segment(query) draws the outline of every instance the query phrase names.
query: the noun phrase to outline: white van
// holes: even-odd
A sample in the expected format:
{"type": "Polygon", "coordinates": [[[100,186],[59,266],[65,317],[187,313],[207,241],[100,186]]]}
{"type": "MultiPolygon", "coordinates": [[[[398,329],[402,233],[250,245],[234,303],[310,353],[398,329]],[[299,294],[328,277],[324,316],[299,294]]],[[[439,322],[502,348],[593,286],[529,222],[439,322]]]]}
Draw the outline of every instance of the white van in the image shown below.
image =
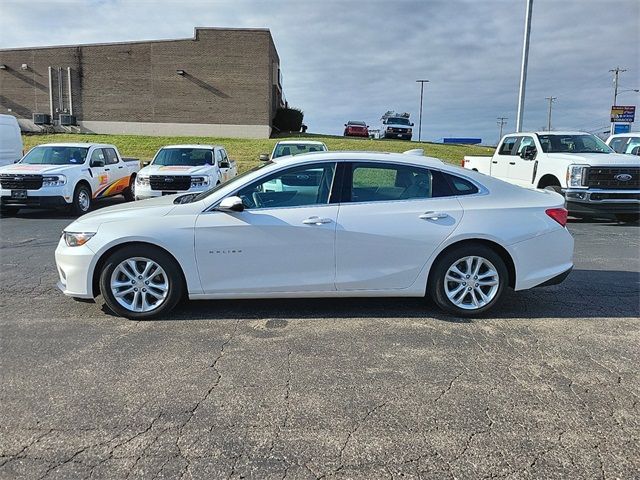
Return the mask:
{"type": "Polygon", "coordinates": [[[14,163],[22,158],[23,154],[23,146],[20,128],[16,118],[10,115],[0,114],[0,166],[14,163]]]}

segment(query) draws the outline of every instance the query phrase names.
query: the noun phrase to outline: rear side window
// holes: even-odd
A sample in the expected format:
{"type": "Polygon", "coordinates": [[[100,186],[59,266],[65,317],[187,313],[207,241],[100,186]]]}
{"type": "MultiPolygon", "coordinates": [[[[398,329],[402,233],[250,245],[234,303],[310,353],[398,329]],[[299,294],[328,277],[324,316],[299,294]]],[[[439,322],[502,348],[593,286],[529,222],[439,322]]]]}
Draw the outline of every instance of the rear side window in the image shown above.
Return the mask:
{"type": "Polygon", "coordinates": [[[378,164],[363,164],[352,164],[350,192],[347,196],[347,201],[357,202],[389,201],[431,198],[433,194],[433,175],[429,170],[421,168],[404,165],[378,164]]]}
{"type": "Polygon", "coordinates": [[[480,192],[477,186],[471,182],[463,178],[453,175],[446,173],[442,173],[448,182],[454,195],[465,195],[474,194],[480,192]]]}
{"type": "Polygon", "coordinates": [[[114,164],[118,163],[118,158],[116,153],[114,149],[108,148],[106,148],[102,150],[104,150],[106,157],[106,164],[114,164]]]}
{"type": "Polygon", "coordinates": [[[502,144],[500,148],[499,153],[501,155],[513,155],[515,154],[514,147],[518,139],[518,137],[507,137],[502,144]]]}

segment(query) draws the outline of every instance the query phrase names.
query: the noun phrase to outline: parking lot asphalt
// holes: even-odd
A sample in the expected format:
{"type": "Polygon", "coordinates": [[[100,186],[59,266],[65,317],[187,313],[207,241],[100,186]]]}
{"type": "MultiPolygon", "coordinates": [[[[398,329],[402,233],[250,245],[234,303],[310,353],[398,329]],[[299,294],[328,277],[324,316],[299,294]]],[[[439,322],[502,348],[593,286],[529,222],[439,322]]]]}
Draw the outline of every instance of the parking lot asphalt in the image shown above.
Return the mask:
{"type": "Polygon", "coordinates": [[[439,313],[432,304],[415,299],[360,299],[186,302],[164,321],[134,322],[112,316],[101,303],[80,303],[59,294],[53,254],[61,230],[72,219],[52,212],[33,211],[0,220],[0,370],[0,478],[328,478],[638,478],[640,474],[640,227],[606,222],[574,222],[568,225],[576,240],[575,270],[562,285],[508,294],[503,307],[487,318],[462,321],[439,313]]]}

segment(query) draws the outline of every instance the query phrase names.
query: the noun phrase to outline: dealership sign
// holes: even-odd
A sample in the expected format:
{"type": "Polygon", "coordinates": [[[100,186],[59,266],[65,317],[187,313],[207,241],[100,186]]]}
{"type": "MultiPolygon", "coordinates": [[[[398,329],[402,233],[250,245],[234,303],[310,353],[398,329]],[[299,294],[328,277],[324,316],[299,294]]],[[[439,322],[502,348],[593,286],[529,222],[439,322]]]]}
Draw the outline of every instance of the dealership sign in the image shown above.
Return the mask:
{"type": "Polygon", "coordinates": [[[611,111],[611,122],[618,122],[633,123],[635,115],[635,106],[612,106],[611,111]]]}

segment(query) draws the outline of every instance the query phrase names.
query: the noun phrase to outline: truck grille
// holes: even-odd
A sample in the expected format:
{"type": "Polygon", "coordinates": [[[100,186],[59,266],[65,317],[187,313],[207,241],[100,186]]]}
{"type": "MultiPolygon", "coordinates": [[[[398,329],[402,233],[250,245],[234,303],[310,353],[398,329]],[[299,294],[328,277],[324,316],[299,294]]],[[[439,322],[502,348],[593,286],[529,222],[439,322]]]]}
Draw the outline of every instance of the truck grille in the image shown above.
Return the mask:
{"type": "Polygon", "coordinates": [[[392,127],[390,129],[392,133],[407,133],[408,129],[404,128],[398,128],[392,127]]]}
{"type": "Polygon", "coordinates": [[[5,189],[19,189],[36,190],[42,188],[43,179],[42,175],[33,175],[11,174],[2,174],[0,177],[0,185],[5,189]]]}
{"type": "Polygon", "coordinates": [[[640,189],[640,167],[589,167],[587,172],[586,181],[587,186],[593,188],[622,189],[640,189]]]}
{"type": "Polygon", "coordinates": [[[184,175],[173,176],[167,175],[150,175],[150,186],[152,190],[167,191],[180,191],[189,190],[191,183],[191,177],[184,175]]]}

